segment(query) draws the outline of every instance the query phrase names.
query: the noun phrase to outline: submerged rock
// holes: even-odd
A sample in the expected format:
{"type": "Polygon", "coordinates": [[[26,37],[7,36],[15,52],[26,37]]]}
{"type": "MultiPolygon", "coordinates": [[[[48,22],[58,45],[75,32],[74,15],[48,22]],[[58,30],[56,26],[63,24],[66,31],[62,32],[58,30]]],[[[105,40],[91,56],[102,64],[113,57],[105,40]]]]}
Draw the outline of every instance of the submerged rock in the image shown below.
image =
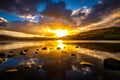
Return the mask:
{"type": "Polygon", "coordinates": [[[50,48],[50,50],[53,50],[55,48],[50,48]]]}
{"type": "Polygon", "coordinates": [[[68,53],[66,51],[62,51],[62,53],[68,53]]]}
{"type": "Polygon", "coordinates": [[[106,60],[105,58],[103,65],[105,69],[116,70],[120,71],[120,60],[112,58],[107,58],[106,60]]]}
{"type": "Polygon", "coordinates": [[[39,51],[39,49],[35,49],[38,51],[39,51]]]}
{"type": "Polygon", "coordinates": [[[76,46],[76,48],[79,48],[79,46],[76,46]]]}
{"type": "Polygon", "coordinates": [[[47,50],[47,47],[43,47],[42,50],[47,50]]]}

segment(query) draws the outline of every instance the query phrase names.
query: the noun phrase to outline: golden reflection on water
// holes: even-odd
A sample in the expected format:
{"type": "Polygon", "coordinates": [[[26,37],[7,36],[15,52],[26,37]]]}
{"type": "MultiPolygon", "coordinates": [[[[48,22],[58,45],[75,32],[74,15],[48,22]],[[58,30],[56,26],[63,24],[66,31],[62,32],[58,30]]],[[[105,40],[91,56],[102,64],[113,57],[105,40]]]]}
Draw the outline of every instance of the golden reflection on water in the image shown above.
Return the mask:
{"type": "MultiPolygon", "coordinates": [[[[77,54],[77,53],[85,55],[94,57],[99,59],[103,59],[107,57],[109,57],[120,58],[120,55],[118,55],[108,52],[102,51],[98,51],[85,48],[80,47],[78,48],[75,47],[79,45],[75,44],[71,44],[65,43],[67,42],[62,40],[58,40],[56,41],[35,41],[31,42],[33,41],[23,42],[14,42],[7,44],[9,43],[1,44],[0,45],[0,49],[1,51],[4,50],[17,49],[22,48],[20,49],[25,48],[34,47],[40,49],[40,53],[47,54],[52,53],[51,56],[56,55],[56,56],[61,55],[61,52],[70,54],[77,54]],[[43,47],[47,47],[47,50],[42,50],[43,47]],[[60,48],[59,50],[56,48],[60,48]]],[[[32,51],[31,52],[32,54],[32,51]]]]}
{"type": "Polygon", "coordinates": [[[65,48],[65,44],[63,44],[63,40],[57,40],[58,44],[57,48],[58,47],[61,48],[63,50],[65,48]]]}

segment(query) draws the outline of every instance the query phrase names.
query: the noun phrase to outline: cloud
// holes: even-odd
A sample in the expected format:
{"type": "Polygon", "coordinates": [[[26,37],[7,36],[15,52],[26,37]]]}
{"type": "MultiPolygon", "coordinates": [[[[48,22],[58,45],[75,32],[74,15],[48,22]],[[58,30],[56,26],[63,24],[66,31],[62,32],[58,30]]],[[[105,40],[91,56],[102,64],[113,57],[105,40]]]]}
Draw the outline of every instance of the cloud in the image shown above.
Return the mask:
{"type": "MultiPolygon", "coordinates": [[[[77,30],[82,31],[93,29],[109,27],[114,26],[120,26],[120,0],[99,0],[98,4],[94,5],[90,8],[85,7],[75,10],[72,11],[68,9],[66,9],[66,5],[64,2],[52,3],[51,4],[50,0],[11,0],[7,0],[7,2],[4,0],[0,0],[0,10],[2,10],[7,11],[11,13],[15,13],[19,14],[19,17],[22,18],[23,21],[15,21],[9,22],[3,18],[0,18],[0,29],[10,30],[22,32],[27,33],[38,34],[46,36],[54,35],[50,33],[47,32],[50,30],[54,30],[60,28],[69,30],[72,33],[76,32],[77,30]],[[37,11],[38,5],[45,1],[47,1],[46,6],[42,13],[41,11],[40,13],[37,11]],[[41,17],[41,13],[44,16],[42,17],[41,17]],[[38,22],[36,23],[32,23],[36,21],[38,22]],[[39,14],[40,16],[38,16],[39,14]]],[[[83,1],[85,0],[81,0],[83,1]]]]}
{"type": "Polygon", "coordinates": [[[120,9],[120,0],[100,0],[98,4],[94,5],[90,10],[90,13],[85,17],[86,18],[82,20],[82,24],[80,25],[88,25],[89,24],[98,22],[104,19],[107,15],[111,14],[117,10],[118,9],[120,9]]]}
{"type": "Polygon", "coordinates": [[[29,14],[25,16],[23,15],[18,16],[22,19],[21,20],[25,21],[34,22],[39,22],[39,20],[42,16],[40,14],[36,15],[32,16],[34,15],[29,14]]]}
{"type": "Polygon", "coordinates": [[[41,3],[49,1],[50,0],[6,0],[8,1],[4,0],[0,0],[0,10],[6,11],[12,13],[16,13],[23,16],[23,15],[26,16],[30,14],[31,15],[36,15],[37,12],[38,14],[38,10],[37,9],[40,4],[41,3]]]}
{"type": "MultiPolygon", "coordinates": [[[[105,17],[100,21],[94,22],[96,23],[92,23],[90,24],[85,26],[81,26],[80,29],[83,29],[89,30],[102,28],[113,27],[120,27],[120,17],[119,13],[120,15],[120,10],[119,10],[117,11],[116,11],[110,14],[105,17]]],[[[83,30],[83,31],[84,31],[85,30],[83,30]]]]}
{"type": "Polygon", "coordinates": [[[3,22],[8,22],[5,18],[1,17],[0,18],[0,23],[3,22]]]}
{"type": "Polygon", "coordinates": [[[72,11],[68,9],[66,9],[66,4],[64,2],[52,3],[51,2],[47,4],[45,10],[42,12],[40,13],[43,14],[45,16],[50,16],[58,18],[63,17],[61,18],[66,18],[71,16],[72,11]]]}
{"type": "Polygon", "coordinates": [[[4,18],[2,17],[0,17],[0,29],[5,27],[6,26],[8,21],[4,18]]]}
{"type": "Polygon", "coordinates": [[[91,10],[86,7],[82,7],[82,8],[75,10],[73,10],[71,16],[78,17],[83,16],[87,16],[89,13],[90,11],[91,10]]]}

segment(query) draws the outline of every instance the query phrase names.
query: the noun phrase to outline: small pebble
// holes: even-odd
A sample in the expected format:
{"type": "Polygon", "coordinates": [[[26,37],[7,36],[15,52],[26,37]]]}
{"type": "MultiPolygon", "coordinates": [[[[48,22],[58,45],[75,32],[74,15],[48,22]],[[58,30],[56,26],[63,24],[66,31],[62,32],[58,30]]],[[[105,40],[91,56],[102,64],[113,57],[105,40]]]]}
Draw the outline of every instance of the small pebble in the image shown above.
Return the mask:
{"type": "Polygon", "coordinates": [[[75,54],[71,54],[71,56],[75,56],[75,54]]]}

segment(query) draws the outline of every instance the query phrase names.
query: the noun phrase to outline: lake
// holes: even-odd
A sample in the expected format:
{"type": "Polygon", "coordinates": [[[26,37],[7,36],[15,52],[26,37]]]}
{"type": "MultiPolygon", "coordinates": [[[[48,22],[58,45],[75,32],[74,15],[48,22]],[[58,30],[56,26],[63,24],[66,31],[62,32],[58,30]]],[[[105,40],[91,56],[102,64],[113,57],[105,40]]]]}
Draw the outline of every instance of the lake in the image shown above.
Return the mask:
{"type": "Polygon", "coordinates": [[[0,41],[0,57],[1,61],[0,66],[0,80],[25,80],[120,80],[120,71],[111,70],[104,68],[103,63],[105,58],[111,58],[120,59],[120,41],[106,41],[108,40],[96,41],[85,40],[76,41],[68,40],[70,41],[58,40],[52,40],[54,41],[49,40],[47,41],[0,41]]]}

